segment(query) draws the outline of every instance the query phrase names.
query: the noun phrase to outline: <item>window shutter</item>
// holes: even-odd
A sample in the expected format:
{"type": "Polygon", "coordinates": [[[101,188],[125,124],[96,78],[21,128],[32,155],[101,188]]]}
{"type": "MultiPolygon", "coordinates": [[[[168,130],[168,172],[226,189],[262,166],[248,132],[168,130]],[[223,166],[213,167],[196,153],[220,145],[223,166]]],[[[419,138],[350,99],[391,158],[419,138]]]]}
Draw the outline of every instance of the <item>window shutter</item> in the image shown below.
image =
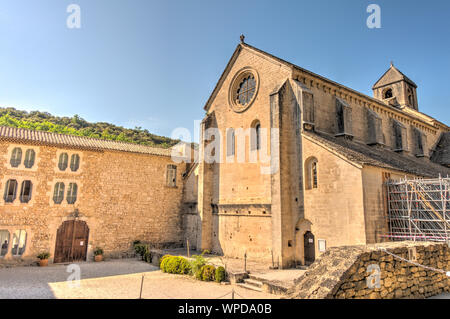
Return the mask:
{"type": "Polygon", "coordinates": [[[24,163],[25,168],[32,168],[34,164],[35,160],[35,151],[32,149],[28,149],[25,154],[25,158],[24,163]]]}
{"type": "Polygon", "coordinates": [[[347,104],[347,102],[339,98],[336,98],[336,122],[337,130],[336,135],[347,135],[352,136],[352,111],[351,107],[347,104]]]}
{"type": "Polygon", "coordinates": [[[384,144],[383,138],[382,127],[382,119],[376,113],[369,109],[365,109],[367,110],[368,132],[368,144],[371,145],[380,144],[384,144]]]}
{"type": "Polygon", "coordinates": [[[77,184],[75,183],[70,183],[69,186],[67,194],[67,199],[66,199],[68,204],[73,204],[76,202],[77,198],[77,184]]]}
{"type": "Polygon", "coordinates": [[[66,170],[66,169],[68,165],[68,154],[66,153],[61,153],[59,157],[59,159],[58,168],[62,171],[66,170]]]}
{"type": "Polygon", "coordinates": [[[22,149],[20,148],[14,148],[12,152],[12,153],[10,161],[11,166],[16,168],[17,167],[20,165],[22,157],[22,149]]]}
{"type": "Polygon", "coordinates": [[[32,185],[31,181],[27,180],[23,181],[22,183],[20,197],[20,201],[23,203],[28,203],[31,199],[32,185]]]}
{"type": "Polygon", "coordinates": [[[304,92],[302,93],[303,101],[303,122],[312,125],[314,125],[314,99],[312,94],[310,93],[304,92]]]}
{"type": "Polygon", "coordinates": [[[71,158],[70,167],[71,171],[75,172],[76,171],[78,170],[80,161],[80,156],[77,154],[72,154],[71,158]]]}

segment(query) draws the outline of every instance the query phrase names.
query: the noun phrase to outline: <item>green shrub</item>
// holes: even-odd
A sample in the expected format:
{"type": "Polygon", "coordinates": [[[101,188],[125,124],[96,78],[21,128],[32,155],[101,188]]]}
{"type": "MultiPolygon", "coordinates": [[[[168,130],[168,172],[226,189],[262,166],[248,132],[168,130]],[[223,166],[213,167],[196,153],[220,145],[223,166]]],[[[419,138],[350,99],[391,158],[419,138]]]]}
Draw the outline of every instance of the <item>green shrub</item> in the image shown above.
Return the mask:
{"type": "Polygon", "coordinates": [[[147,245],[139,243],[135,245],[134,244],[134,248],[137,255],[141,256],[142,260],[144,259],[145,249],[146,251],[147,245]]]}
{"type": "Polygon", "coordinates": [[[216,270],[214,266],[210,265],[207,265],[203,266],[201,271],[202,275],[202,280],[205,281],[214,281],[214,277],[215,273],[216,270]]]}
{"type": "Polygon", "coordinates": [[[164,256],[160,258],[159,263],[160,261],[160,267],[161,271],[166,272],[165,270],[167,261],[168,261],[169,257],[174,257],[170,255],[164,255],[164,256]]]}
{"type": "Polygon", "coordinates": [[[189,263],[185,258],[177,256],[171,256],[165,255],[167,256],[163,256],[160,266],[160,268],[163,272],[175,274],[189,274],[191,270],[191,267],[189,263]]]}
{"type": "Polygon", "coordinates": [[[220,266],[216,269],[215,274],[215,281],[219,283],[225,281],[226,277],[226,272],[224,267],[220,266]]]}
{"type": "Polygon", "coordinates": [[[38,259],[43,260],[49,259],[50,255],[50,253],[48,252],[43,252],[38,255],[37,256],[38,259]]]}
{"type": "Polygon", "coordinates": [[[94,250],[93,254],[94,252],[94,256],[103,255],[104,252],[102,248],[98,247],[94,250]]]}
{"type": "Polygon", "coordinates": [[[148,246],[146,246],[145,251],[144,249],[143,260],[146,262],[151,263],[152,261],[152,255],[148,246]]]}
{"type": "Polygon", "coordinates": [[[208,252],[209,251],[203,251],[201,255],[192,255],[193,259],[190,263],[191,267],[191,272],[195,277],[195,278],[200,280],[202,279],[201,276],[202,276],[201,271],[202,267],[206,265],[207,260],[203,257],[204,254],[208,252]]]}

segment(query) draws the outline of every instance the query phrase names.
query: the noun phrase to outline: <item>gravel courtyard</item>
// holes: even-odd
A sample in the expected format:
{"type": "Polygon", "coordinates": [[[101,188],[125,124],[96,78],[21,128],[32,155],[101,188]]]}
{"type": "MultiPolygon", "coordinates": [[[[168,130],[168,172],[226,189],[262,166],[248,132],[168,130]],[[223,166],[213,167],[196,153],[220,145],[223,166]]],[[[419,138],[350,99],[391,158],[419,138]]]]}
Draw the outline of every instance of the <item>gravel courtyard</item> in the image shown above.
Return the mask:
{"type": "Polygon", "coordinates": [[[32,267],[21,267],[0,269],[0,299],[19,299],[23,298],[38,299],[69,298],[89,298],[112,299],[116,298],[133,299],[139,298],[142,276],[145,275],[142,298],[162,298],[189,299],[193,298],[206,299],[215,299],[223,296],[225,300],[231,298],[231,291],[234,287],[236,299],[245,298],[274,299],[279,296],[248,290],[240,287],[209,282],[203,282],[195,280],[187,276],[171,275],[163,273],[155,266],[134,259],[106,261],[101,263],[80,263],[81,279],[78,286],[67,280],[71,273],[67,271],[67,265],[52,265],[46,268],[32,267]]]}

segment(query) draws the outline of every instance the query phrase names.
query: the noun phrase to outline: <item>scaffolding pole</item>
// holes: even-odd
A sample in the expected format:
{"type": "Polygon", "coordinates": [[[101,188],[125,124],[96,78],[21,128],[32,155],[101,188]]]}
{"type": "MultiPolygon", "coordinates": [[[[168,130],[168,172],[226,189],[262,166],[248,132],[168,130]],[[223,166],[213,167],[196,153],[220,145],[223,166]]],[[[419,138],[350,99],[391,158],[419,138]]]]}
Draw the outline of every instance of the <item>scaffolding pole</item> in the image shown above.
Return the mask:
{"type": "Polygon", "coordinates": [[[422,241],[435,241],[444,242],[450,240],[450,217],[448,211],[450,200],[448,188],[450,184],[450,177],[442,178],[440,175],[437,179],[409,179],[405,178],[398,181],[390,180],[386,182],[388,201],[389,234],[385,236],[395,241],[407,240],[422,241]]]}

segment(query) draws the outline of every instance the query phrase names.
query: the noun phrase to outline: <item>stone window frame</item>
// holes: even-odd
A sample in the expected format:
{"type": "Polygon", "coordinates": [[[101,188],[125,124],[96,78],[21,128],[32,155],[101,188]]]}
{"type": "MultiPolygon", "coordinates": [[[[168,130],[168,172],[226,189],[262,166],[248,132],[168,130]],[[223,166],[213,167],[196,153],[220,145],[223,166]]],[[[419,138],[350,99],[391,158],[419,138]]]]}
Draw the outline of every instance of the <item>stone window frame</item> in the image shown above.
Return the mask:
{"type": "Polygon", "coordinates": [[[306,159],[304,164],[305,178],[305,190],[311,190],[318,189],[318,175],[319,171],[318,166],[318,160],[315,156],[311,156],[306,159]],[[315,169],[314,173],[313,169],[315,169]]]}
{"type": "Polygon", "coordinates": [[[78,205],[82,199],[82,191],[83,185],[80,180],[76,180],[69,178],[57,178],[49,183],[51,189],[47,193],[49,200],[49,206],[53,207],[57,207],[68,208],[72,209],[78,205]],[[55,190],[57,183],[64,183],[64,189],[62,199],[60,203],[54,203],[54,196],[55,190]],[[69,188],[69,184],[76,184],[77,189],[75,202],[72,204],[67,201],[69,188]]]}
{"type": "Polygon", "coordinates": [[[12,257],[19,258],[21,258],[25,253],[28,247],[28,233],[26,229],[20,228],[21,229],[17,229],[12,233],[10,245],[11,247],[9,248],[11,253],[12,257]],[[21,254],[14,254],[13,252],[15,248],[14,245],[14,243],[16,232],[19,232],[18,241],[19,241],[17,249],[17,253],[19,251],[19,247],[23,233],[25,233],[24,246],[23,250],[21,254]]]}
{"type": "Polygon", "coordinates": [[[254,152],[257,152],[261,150],[261,123],[258,119],[254,119],[250,126],[250,150],[254,152]]]}
{"type": "Polygon", "coordinates": [[[246,111],[255,101],[257,97],[259,89],[260,84],[259,75],[257,71],[253,68],[248,66],[243,68],[236,72],[236,73],[230,82],[229,90],[229,105],[234,112],[240,113],[246,111]],[[236,102],[238,86],[240,85],[243,79],[250,75],[253,76],[255,83],[255,90],[252,97],[248,103],[244,105],[236,102]]]}
{"type": "Polygon", "coordinates": [[[5,160],[5,167],[10,170],[37,171],[40,159],[39,155],[40,151],[40,147],[36,146],[24,144],[10,144],[7,151],[4,156],[5,160]],[[12,153],[15,148],[20,148],[22,152],[20,163],[16,168],[11,165],[11,159],[12,153]],[[28,149],[34,151],[34,159],[32,167],[26,167],[25,162],[28,149]]]}
{"type": "Polygon", "coordinates": [[[7,251],[6,255],[0,258],[0,260],[11,260],[22,259],[30,257],[30,255],[34,253],[32,249],[33,242],[32,238],[34,233],[31,227],[23,225],[21,226],[0,226],[0,231],[9,231],[9,239],[7,251]],[[25,248],[22,255],[13,255],[12,252],[13,246],[12,244],[13,240],[13,236],[16,231],[26,231],[26,241],[25,248]]]}
{"type": "Polygon", "coordinates": [[[7,238],[3,236],[0,236],[0,259],[2,259],[6,257],[11,246],[11,234],[9,230],[2,227],[0,227],[0,234],[7,232],[8,233],[7,238]],[[5,247],[4,248],[5,242],[5,238],[7,242],[7,246],[5,247]],[[4,254],[3,252],[6,248],[6,252],[4,254]]]}
{"type": "Polygon", "coordinates": [[[21,183],[20,190],[19,201],[23,204],[27,204],[31,201],[33,192],[33,183],[32,181],[28,179],[24,179],[21,183]],[[28,195],[26,195],[24,194],[25,184],[27,182],[29,182],[29,190],[28,195]]]}
{"type": "Polygon", "coordinates": [[[382,99],[384,100],[389,99],[394,97],[393,90],[393,88],[392,87],[388,87],[384,89],[383,88],[382,95],[382,99]],[[390,92],[390,96],[387,97],[388,92],[390,92]]]}
{"type": "Polygon", "coordinates": [[[2,195],[2,203],[5,205],[18,207],[16,206],[24,206],[22,205],[32,206],[34,205],[36,196],[35,191],[37,188],[38,182],[35,177],[16,175],[8,175],[3,177],[1,181],[0,188],[0,192],[2,195]],[[11,202],[5,202],[5,193],[8,180],[16,180],[17,183],[16,188],[14,200],[11,202]],[[21,201],[22,187],[24,181],[29,181],[31,184],[31,191],[29,199],[26,201],[21,201]]]}
{"type": "Polygon", "coordinates": [[[227,147],[227,152],[226,150],[227,157],[234,157],[236,153],[236,141],[235,132],[234,128],[228,128],[226,133],[227,139],[226,143],[227,147]]]}
{"type": "Polygon", "coordinates": [[[63,149],[57,149],[56,153],[55,164],[54,169],[55,173],[63,173],[78,174],[82,173],[83,169],[83,160],[84,156],[83,152],[79,150],[63,149]],[[61,170],[59,166],[60,159],[60,155],[64,153],[68,154],[67,155],[67,164],[64,170],[61,170]],[[78,165],[77,169],[74,171],[72,170],[71,165],[73,155],[77,155],[79,156],[78,165]]]}
{"type": "Polygon", "coordinates": [[[177,187],[177,166],[173,164],[167,164],[166,169],[166,187],[175,188],[177,187]]]}
{"type": "Polygon", "coordinates": [[[17,180],[13,178],[11,178],[6,181],[4,185],[3,196],[3,200],[5,204],[10,204],[14,203],[14,202],[17,197],[17,189],[19,184],[17,180]],[[12,194],[10,194],[11,186],[12,183],[14,183],[14,189],[12,194]]]}

